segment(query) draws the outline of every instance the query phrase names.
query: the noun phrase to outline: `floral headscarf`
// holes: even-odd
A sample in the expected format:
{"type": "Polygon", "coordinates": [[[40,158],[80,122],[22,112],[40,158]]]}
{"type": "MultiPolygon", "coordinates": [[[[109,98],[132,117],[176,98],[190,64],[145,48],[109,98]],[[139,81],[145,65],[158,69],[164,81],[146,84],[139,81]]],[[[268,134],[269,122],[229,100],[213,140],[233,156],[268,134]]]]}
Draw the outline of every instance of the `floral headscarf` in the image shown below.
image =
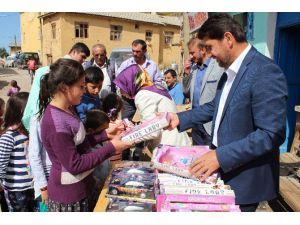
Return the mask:
{"type": "Polygon", "coordinates": [[[113,82],[124,92],[128,94],[131,98],[134,98],[138,92],[138,91],[142,89],[151,91],[162,95],[170,99],[172,99],[167,90],[164,88],[158,85],[153,84],[149,75],[146,70],[137,64],[133,64],[126,68],[122,71],[120,73],[115,79],[113,82]]]}

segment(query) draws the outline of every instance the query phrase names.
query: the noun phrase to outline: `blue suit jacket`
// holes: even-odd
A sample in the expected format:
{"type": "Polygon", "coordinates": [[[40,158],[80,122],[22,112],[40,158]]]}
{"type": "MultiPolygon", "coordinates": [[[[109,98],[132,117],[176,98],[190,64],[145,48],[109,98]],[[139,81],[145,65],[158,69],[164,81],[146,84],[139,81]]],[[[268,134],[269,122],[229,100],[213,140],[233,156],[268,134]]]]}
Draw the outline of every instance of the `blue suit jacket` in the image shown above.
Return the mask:
{"type": "MultiPolygon", "coordinates": [[[[285,77],[281,70],[273,61],[259,53],[253,46],[246,56],[237,74],[225,104],[218,132],[218,148],[216,149],[217,157],[221,167],[220,171],[225,183],[230,185],[235,192],[237,204],[249,204],[272,199],[276,197],[279,189],[279,146],[284,142],[285,136],[286,107],[287,95],[287,86],[285,77]]],[[[223,77],[219,83],[216,95],[213,101],[205,104],[193,110],[187,111],[179,114],[180,124],[178,128],[181,131],[191,128],[195,124],[202,124],[211,120],[213,121],[212,132],[214,129],[216,116],[224,82],[223,77]]]]}

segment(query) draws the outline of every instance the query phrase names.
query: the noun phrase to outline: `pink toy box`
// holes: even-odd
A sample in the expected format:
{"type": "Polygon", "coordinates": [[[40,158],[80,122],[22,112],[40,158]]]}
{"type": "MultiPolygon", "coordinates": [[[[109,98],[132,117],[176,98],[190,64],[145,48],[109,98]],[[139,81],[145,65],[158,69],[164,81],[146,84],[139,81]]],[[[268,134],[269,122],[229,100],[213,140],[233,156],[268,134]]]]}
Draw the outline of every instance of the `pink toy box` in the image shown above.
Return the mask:
{"type": "Polygon", "coordinates": [[[169,120],[168,113],[166,112],[159,116],[156,116],[155,118],[145,121],[142,123],[134,127],[128,131],[126,131],[123,135],[122,140],[125,141],[133,141],[136,143],[142,142],[143,141],[143,137],[148,135],[152,133],[160,130],[168,126],[169,124],[169,120]]]}
{"type": "MultiPolygon", "coordinates": [[[[189,165],[198,158],[211,150],[206,146],[179,147],[172,146],[166,145],[159,145],[153,152],[152,161],[155,168],[159,169],[158,170],[177,175],[184,177],[191,178],[189,171],[189,165]]],[[[215,173],[206,179],[205,183],[216,183],[218,179],[218,175],[219,174],[215,173]]]]}
{"type": "Polygon", "coordinates": [[[161,210],[163,212],[210,212],[240,212],[239,206],[231,204],[207,204],[187,203],[175,203],[167,202],[161,210]]]}
{"type": "Polygon", "coordinates": [[[226,196],[222,195],[181,195],[167,194],[169,195],[163,194],[159,194],[161,195],[157,195],[156,201],[157,207],[157,212],[161,212],[167,210],[168,210],[168,205],[171,203],[187,203],[208,204],[220,204],[225,205],[223,204],[230,205],[234,205],[235,203],[235,196],[230,195],[226,196]]]}

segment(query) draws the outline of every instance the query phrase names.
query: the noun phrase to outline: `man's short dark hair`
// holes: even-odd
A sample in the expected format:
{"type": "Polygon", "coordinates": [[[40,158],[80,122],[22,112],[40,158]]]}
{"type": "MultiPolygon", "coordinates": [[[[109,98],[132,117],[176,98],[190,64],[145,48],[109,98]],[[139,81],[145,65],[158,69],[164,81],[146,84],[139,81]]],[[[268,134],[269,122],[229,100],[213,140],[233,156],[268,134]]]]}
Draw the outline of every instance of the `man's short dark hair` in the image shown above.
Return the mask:
{"type": "Polygon", "coordinates": [[[218,14],[211,16],[213,17],[209,17],[201,27],[198,32],[197,37],[200,39],[208,38],[211,39],[222,40],[224,37],[224,33],[226,32],[230,32],[234,37],[236,41],[240,43],[245,42],[247,42],[246,36],[244,31],[241,25],[229,15],[224,13],[220,13],[222,14],[218,14]]]}
{"type": "Polygon", "coordinates": [[[165,75],[169,73],[170,73],[173,78],[177,77],[177,75],[176,71],[172,69],[169,69],[165,71],[164,74],[165,75]]]}
{"type": "Polygon", "coordinates": [[[147,49],[147,45],[145,41],[141,39],[137,39],[132,42],[132,46],[135,46],[139,44],[142,45],[142,50],[146,50],[147,49]]]}
{"type": "Polygon", "coordinates": [[[77,43],[73,45],[69,52],[69,54],[74,50],[75,50],[79,53],[83,52],[84,54],[85,52],[86,57],[89,57],[90,55],[90,51],[87,45],[81,42],[77,42],[77,43]]]}
{"type": "Polygon", "coordinates": [[[87,68],[85,71],[86,75],[85,78],[85,82],[88,83],[98,84],[101,80],[102,83],[104,79],[104,75],[102,71],[99,67],[95,66],[94,66],[87,68]]]}

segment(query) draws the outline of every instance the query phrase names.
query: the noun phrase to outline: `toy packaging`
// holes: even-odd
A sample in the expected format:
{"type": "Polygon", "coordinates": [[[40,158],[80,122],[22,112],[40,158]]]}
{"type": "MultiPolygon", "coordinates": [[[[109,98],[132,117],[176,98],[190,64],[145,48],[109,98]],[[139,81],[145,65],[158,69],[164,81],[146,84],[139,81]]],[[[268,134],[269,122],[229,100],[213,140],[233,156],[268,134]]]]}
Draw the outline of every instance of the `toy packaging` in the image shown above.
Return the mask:
{"type": "Polygon", "coordinates": [[[160,212],[164,210],[168,205],[170,203],[188,203],[207,204],[219,204],[234,205],[235,203],[235,196],[230,196],[210,195],[186,195],[166,194],[162,194],[157,196],[156,200],[157,204],[157,211],[160,212]]]}
{"type": "Polygon", "coordinates": [[[145,140],[142,138],[154,132],[159,131],[168,126],[169,124],[168,112],[154,118],[150,120],[145,121],[142,123],[124,132],[122,139],[124,141],[134,141],[135,143],[139,143],[145,140]]]}
{"type": "Polygon", "coordinates": [[[125,199],[143,202],[155,202],[154,186],[155,178],[155,174],[153,173],[153,169],[148,162],[148,166],[142,166],[142,163],[131,163],[127,162],[129,163],[124,163],[119,166],[112,171],[110,182],[108,186],[107,196],[113,198],[125,199]]]}
{"type": "Polygon", "coordinates": [[[171,186],[160,186],[160,193],[163,194],[169,194],[188,195],[205,195],[224,196],[235,196],[233,191],[231,190],[217,189],[207,188],[189,187],[171,186]]]}
{"type": "Polygon", "coordinates": [[[145,203],[130,201],[119,199],[110,199],[110,203],[108,205],[106,209],[106,212],[154,212],[155,210],[155,204],[149,203],[145,203]]]}
{"type": "MultiPolygon", "coordinates": [[[[178,147],[166,145],[161,145],[154,149],[153,154],[152,160],[154,167],[161,171],[162,171],[189,178],[192,178],[189,172],[189,165],[196,160],[201,156],[210,151],[208,146],[202,146],[182,147],[178,147]]],[[[204,181],[207,183],[214,184],[218,181],[218,174],[214,173],[204,181]]]]}
{"type": "Polygon", "coordinates": [[[186,203],[172,203],[168,202],[161,210],[164,212],[240,212],[239,206],[231,204],[228,205],[224,204],[206,204],[186,203]]]}

